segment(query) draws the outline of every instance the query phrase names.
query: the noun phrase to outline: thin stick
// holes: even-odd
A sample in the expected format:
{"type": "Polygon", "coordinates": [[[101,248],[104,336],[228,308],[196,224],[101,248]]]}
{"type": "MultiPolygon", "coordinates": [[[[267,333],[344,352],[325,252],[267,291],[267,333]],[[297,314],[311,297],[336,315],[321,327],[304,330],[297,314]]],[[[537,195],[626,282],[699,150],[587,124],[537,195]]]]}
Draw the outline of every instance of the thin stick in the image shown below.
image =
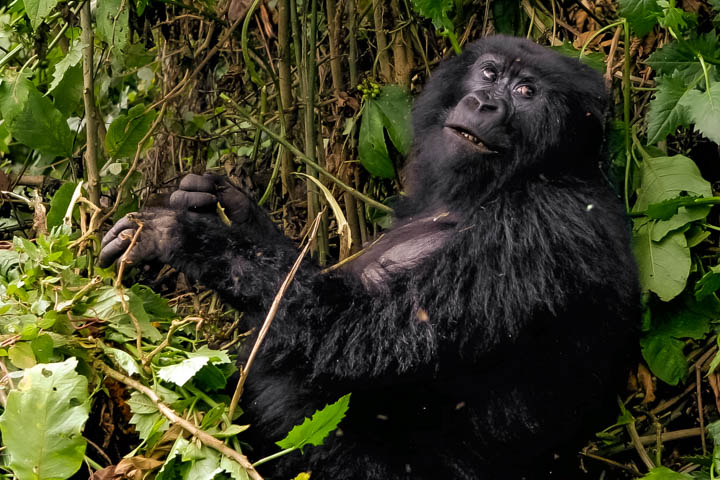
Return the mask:
{"type": "Polygon", "coordinates": [[[244,367],[229,406],[228,417],[231,421],[236,407],[242,394],[244,385],[256,356],[277,312],[280,303],[284,295],[293,279],[317,232],[323,212],[322,210],[316,217],[312,225],[311,231],[307,238],[307,243],[299,255],[276,295],[265,319],[251,352],[246,364],[244,367]]]}
{"type": "Polygon", "coordinates": [[[632,440],[632,443],[640,457],[643,462],[649,470],[654,469],[656,465],[649,456],[640,439],[634,422],[626,425],[627,430],[632,440]]]}
{"type": "Polygon", "coordinates": [[[697,405],[699,418],[700,428],[701,446],[702,444],[703,455],[707,455],[707,448],[706,441],[704,433],[705,429],[704,415],[702,398],[701,379],[701,365],[697,364],[695,367],[696,379],[696,385],[697,405]]]}
{"type": "Polygon", "coordinates": [[[96,361],[94,365],[101,370],[108,376],[142,393],[150,399],[158,409],[171,423],[179,425],[183,429],[191,434],[203,443],[235,461],[245,469],[249,477],[253,480],[263,480],[246,457],[240,453],[232,449],[219,440],[202,430],[192,423],[181,417],[172,409],[163,403],[156,393],[152,389],[113,369],[100,361],[96,361]]]}
{"type": "Polygon", "coordinates": [[[143,365],[146,366],[142,349],[142,329],[139,322],[130,309],[125,300],[124,291],[122,284],[122,278],[124,273],[125,267],[128,262],[128,256],[136,244],[140,234],[144,226],[142,222],[136,220],[138,227],[132,238],[127,250],[122,256],[120,260],[119,265],[115,288],[118,291],[123,309],[130,318],[136,330],[136,342],[137,354],[143,365]]]}
{"type": "Polygon", "coordinates": [[[623,470],[627,472],[636,477],[642,476],[642,474],[634,469],[613,460],[593,454],[584,452],[581,452],[581,455],[596,460],[603,462],[615,467],[623,470]]]}

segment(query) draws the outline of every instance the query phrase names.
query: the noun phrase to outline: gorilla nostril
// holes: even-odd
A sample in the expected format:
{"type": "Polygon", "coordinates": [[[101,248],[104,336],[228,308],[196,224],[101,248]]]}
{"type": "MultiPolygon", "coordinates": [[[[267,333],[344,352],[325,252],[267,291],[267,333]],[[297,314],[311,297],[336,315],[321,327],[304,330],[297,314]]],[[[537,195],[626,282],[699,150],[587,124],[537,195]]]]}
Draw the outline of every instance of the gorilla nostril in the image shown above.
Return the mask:
{"type": "Polygon", "coordinates": [[[482,112],[493,112],[499,110],[499,106],[495,104],[487,102],[481,102],[479,106],[478,110],[482,112]]]}

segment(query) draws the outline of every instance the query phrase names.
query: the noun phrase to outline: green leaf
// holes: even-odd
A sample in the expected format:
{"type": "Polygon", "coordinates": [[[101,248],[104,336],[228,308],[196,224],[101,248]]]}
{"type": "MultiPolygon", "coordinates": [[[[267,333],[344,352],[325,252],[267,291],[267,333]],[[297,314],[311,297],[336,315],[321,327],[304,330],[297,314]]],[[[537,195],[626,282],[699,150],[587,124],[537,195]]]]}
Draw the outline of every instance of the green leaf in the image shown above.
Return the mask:
{"type": "Polygon", "coordinates": [[[30,19],[33,30],[37,30],[38,26],[43,22],[57,4],[59,0],[24,0],[25,9],[26,13],[30,19]]]}
{"type": "Polygon", "coordinates": [[[407,155],[410,149],[412,141],[412,129],[411,114],[412,100],[408,91],[404,88],[397,85],[388,85],[383,87],[379,95],[374,99],[369,100],[375,103],[384,116],[383,121],[383,125],[387,131],[390,139],[397,150],[403,155],[407,155]]]}
{"type": "Polygon", "coordinates": [[[38,336],[30,342],[34,355],[38,362],[43,363],[49,362],[52,356],[53,352],[54,345],[51,337],[47,334],[43,334],[38,336]]]}
{"type": "Polygon", "coordinates": [[[670,385],[676,385],[686,376],[688,368],[688,364],[685,356],[683,352],[684,342],[671,337],[653,335],[643,338],[640,343],[642,348],[642,353],[643,357],[654,374],[659,378],[670,385]]]}
{"type": "Polygon", "coordinates": [[[66,213],[77,185],[73,183],[63,183],[53,196],[50,203],[50,209],[47,215],[47,227],[50,229],[63,224],[63,219],[66,213]]]}
{"type": "Polygon", "coordinates": [[[650,65],[657,72],[658,76],[672,76],[676,71],[688,84],[702,72],[702,67],[697,57],[697,53],[708,59],[717,59],[719,46],[717,34],[713,31],[681,42],[672,42],[653,52],[649,57],[646,63],[650,65]]]}
{"type": "Polygon", "coordinates": [[[711,82],[710,89],[704,92],[695,89],[689,92],[682,99],[680,103],[688,109],[688,114],[691,121],[695,126],[695,130],[700,132],[706,137],[716,143],[720,143],[720,82],[711,82]]]}
{"type": "Polygon", "coordinates": [[[129,28],[128,24],[129,16],[129,5],[127,1],[123,0],[103,0],[97,3],[96,15],[97,33],[97,37],[113,48],[116,55],[123,51],[128,44],[129,34],[129,28]]]}
{"type": "Polygon", "coordinates": [[[361,163],[371,174],[384,178],[393,178],[395,174],[395,169],[389,154],[385,137],[385,131],[396,149],[404,156],[408,153],[412,142],[411,99],[407,91],[403,88],[396,85],[388,85],[383,87],[377,98],[371,98],[367,100],[362,117],[359,138],[359,158],[361,163]]]}
{"type": "Polygon", "coordinates": [[[17,367],[23,369],[32,367],[36,365],[37,361],[34,353],[31,344],[27,342],[19,342],[9,347],[8,354],[11,362],[17,367]]]}
{"type": "Polygon", "coordinates": [[[48,155],[66,157],[72,156],[74,135],[69,128],[66,119],[47,97],[41,95],[33,85],[25,79],[19,79],[17,83],[3,82],[0,86],[0,107],[6,126],[16,140],[31,148],[48,155]]]}
{"type": "Polygon", "coordinates": [[[48,89],[48,93],[52,92],[60,83],[63,79],[67,71],[72,67],[77,66],[82,58],[82,51],[83,43],[77,38],[68,52],[60,61],[55,64],[55,68],[53,72],[53,79],[48,89]]]}
{"type": "Polygon", "coordinates": [[[640,480],[692,480],[693,477],[687,474],[675,472],[670,469],[666,467],[657,467],[652,470],[645,476],[640,480]]]}
{"type": "Polygon", "coordinates": [[[720,420],[717,420],[708,425],[707,426],[707,431],[714,444],[717,446],[720,445],[720,420]]]}
{"type": "Polygon", "coordinates": [[[143,138],[149,131],[157,115],[155,111],[145,112],[146,107],[140,104],[131,108],[127,115],[120,115],[113,121],[108,130],[106,137],[105,144],[107,153],[110,157],[117,158],[133,157],[136,153],[138,145],[143,138]]]}
{"type": "Polygon", "coordinates": [[[426,18],[431,20],[436,28],[444,28],[448,30],[453,30],[453,25],[448,16],[448,14],[452,9],[455,3],[451,0],[411,0],[412,4],[419,14],[426,18]]]}
{"type": "MultiPolygon", "coordinates": [[[[141,300],[144,309],[155,321],[163,319],[164,320],[168,320],[177,317],[176,313],[168,306],[168,300],[156,293],[150,288],[144,285],[139,284],[135,284],[131,287],[131,291],[141,300]]],[[[208,347],[204,346],[200,350],[208,347]]],[[[228,362],[230,361],[228,357],[228,362]]]]}
{"type": "Polygon", "coordinates": [[[339,423],[344,417],[349,406],[350,394],[346,394],[333,404],[327,405],[322,409],[315,412],[311,418],[306,418],[303,423],[294,427],[283,440],[275,443],[283,449],[293,448],[302,450],[303,446],[310,445],[318,446],[322,444],[326,436],[337,427],[339,423]]]}
{"type": "Polygon", "coordinates": [[[648,115],[648,144],[654,144],[666,138],[669,134],[674,132],[680,126],[688,126],[690,122],[690,117],[687,106],[682,103],[683,98],[694,90],[686,85],[686,81],[681,74],[676,72],[672,77],[665,76],[658,79],[658,89],[650,103],[650,107],[648,115]]]}
{"type": "Polygon", "coordinates": [[[632,29],[638,37],[643,37],[648,34],[657,23],[662,11],[656,0],[619,0],[620,9],[619,15],[627,19],[632,29]]]}
{"type": "Polygon", "coordinates": [[[671,233],[660,241],[652,241],[650,228],[652,224],[639,224],[637,220],[631,244],[638,266],[638,272],[643,290],[655,292],[663,301],[669,301],[681,293],[685,287],[690,270],[691,263],[690,254],[684,234],[680,232],[671,233]]]}
{"type": "Polygon", "coordinates": [[[363,166],[370,174],[383,178],[394,178],[395,174],[395,169],[392,160],[390,159],[385,140],[383,124],[384,118],[380,109],[375,102],[368,101],[362,116],[359,137],[358,152],[360,162],[363,166]]]}
{"type": "Polygon", "coordinates": [[[134,358],[128,353],[118,349],[109,347],[103,348],[104,353],[114,360],[115,363],[117,364],[126,371],[128,375],[139,374],[140,370],[138,365],[134,358]]]}
{"type": "Polygon", "coordinates": [[[41,364],[26,370],[17,390],[12,390],[8,395],[6,408],[0,420],[0,429],[9,459],[8,465],[19,480],[59,479],[71,477],[81,465],[87,443],[81,433],[89,414],[88,383],[86,378],[76,373],[77,359],[70,358],[61,363],[41,364]]]}
{"type": "Polygon", "coordinates": [[[168,382],[174,383],[179,386],[182,386],[194,376],[209,362],[209,357],[202,357],[189,358],[176,364],[160,368],[157,372],[158,377],[168,382]]]}
{"type": "Polygon", "coordinates": [[[720,287],[720,265],[715,266],[711,266],[709,270],[696,282],[694,292],[697,300],[701,300],[706,297],[716,292],[720,287]]]}
{"type": "MultiPolygon", "coordinates": [[[[651,204],[657,204],[683,196],[708,197],[712,195],[712,191],[710,183],[703,179],[697,166],[690,158],[680,155],[670,157],[659,157],[645,159],[640,165],[640,185],[637,190],[637,199],[633,208],[633,212],[645,212],[651,204]]],[[[655,221],[651,229],[651,240],[660,241],[670,232],[683,228],[691,222],[704,219],[709,212],[710,207],[705,206],[689,207],[678,207],[678,213],[668,220],[655,221]]]]}
{"type": "Polygon", "coordinates": [[[681,207],[695,206],[695,200],[703,197],[697,196],[681,196],[676,198],[663,201],[664,202],[650,204],[644,214],[651,220],[669,220],[676,215],[681,207]]]}

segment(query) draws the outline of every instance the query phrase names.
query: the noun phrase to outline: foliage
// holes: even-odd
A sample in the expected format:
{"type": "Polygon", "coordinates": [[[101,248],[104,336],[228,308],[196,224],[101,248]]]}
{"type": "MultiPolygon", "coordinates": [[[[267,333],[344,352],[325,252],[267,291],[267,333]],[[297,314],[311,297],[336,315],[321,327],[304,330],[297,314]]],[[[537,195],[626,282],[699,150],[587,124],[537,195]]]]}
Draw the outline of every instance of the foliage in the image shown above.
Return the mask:
{"type": "MultiPolygon", "coordinates": [[[[9,455],[8,468],[19,478],[49,479],[69,477],[79,468],[84,457],[86,442],[81,433],[91,407],[87,378],[77,373],[104,362],[113,364],[156,392],[164,404],[183,414],[201,419],[198,427],[237,446],[237,437],[249,426],[233,424],[228,417],[229,400],[225,392],[229,380],[236,370],[233,358],[223,349],[212,349],[198,339],[194,321],[179,318],[168,302],[147,287],[137,284],[128,290],[108,285],[113,275],[99,269],[94,277],[84,275],[87,257],[74,255],[69,227],[56,227],[49,236],[37,236],[36,243],[16,237],[13,251],[0,250],[0,333],[10,347],[0,351],[23,378],[8,396],[0,423],[4,443],[9,455]],[[143,345],[139,351],[132,345],[143,345]]],[[[132,414],[130,422],[143,442],[136,455],[172,440],[174,444],[157,478],[221,478],[248,479],[245,468],[211,448],[188,440],[185,435],[170,432],[170,423],[158,405],[140,391],[133,391],[127,403],[132,414]]],[[[320,445],[327,434],[334,430],[346,411],[350,398],[346,397],[316,413],[311,420],[292,430],[286,440],[296,449],[308,444],[320,445]]]]}

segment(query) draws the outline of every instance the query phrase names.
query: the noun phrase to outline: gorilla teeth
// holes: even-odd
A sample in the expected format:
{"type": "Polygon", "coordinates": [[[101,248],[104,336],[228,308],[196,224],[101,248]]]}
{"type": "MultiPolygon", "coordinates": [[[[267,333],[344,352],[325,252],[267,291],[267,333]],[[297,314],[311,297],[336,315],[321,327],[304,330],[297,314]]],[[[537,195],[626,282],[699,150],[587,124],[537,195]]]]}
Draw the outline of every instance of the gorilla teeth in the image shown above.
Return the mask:
{"type": "Polygon", "coordinates": [[[463,137],[476,144],[480,144],[480,140],[476,137],[466,132],[460,132],[463,137]]]}

